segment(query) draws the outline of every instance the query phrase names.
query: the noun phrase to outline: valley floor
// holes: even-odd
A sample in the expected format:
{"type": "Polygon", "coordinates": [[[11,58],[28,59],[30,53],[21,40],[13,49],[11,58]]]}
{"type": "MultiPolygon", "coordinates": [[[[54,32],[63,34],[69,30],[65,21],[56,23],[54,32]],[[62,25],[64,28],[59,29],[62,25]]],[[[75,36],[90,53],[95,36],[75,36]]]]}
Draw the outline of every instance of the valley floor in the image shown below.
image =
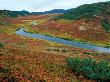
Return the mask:
{"type": "Polygon", "coordinates": [[[110,33],[108,33],[104,32],[104,30],[101,24],[101,23],[100,19],[96,18],[95,19],[91,19],[87,20],[89,19],[74,20],[60,19],[55,21],[50,19],[52,19],[51,15],[49,18],[49,16],[45,17],[41,15],[40,17],[42,18],[37,17],[39,18],[32,20],[34,19],[28,19],[28,16],[26,19],[25,17],[20,20],[26,23],[28,23],[28,24],[25,28],[24,30],[27,32],[32,33],[37,33],[46,35],[51,36],[52,36],[65,39],[68,40],[75,41],[79,42],[86,43],[99,46],[109,48],[110,44],[109,45],[110,41],[110,33]],[[37,25],[32,25],[33,20],[37,25]]]}
{"type": "MultiPolygon", "coordinates": [[[[5,46],[1,48],[0,49],[0,81],[3,82],[15,81],[22,82],[95,82],[85,78],[81,75],[79,76],[72,71],[66,64],[66,59],[70,57],[74,58],[78,58],[77,57],[82,59],[86,58],[90,58],[94,59],[98,61],[101,60],[105,60],[109,62],[110,64],[110,54],[108,53],[93,52],[91,51],[73,47],[67,46],[60,44],[37,39],[29,38],[24,37],[16,35],[15,32],[17,30],[22,26],[24,27],[28,27],[28,29],[31,25],[34,29],[34,26],[32,26],[32,21],[36,21],[41,25],[45,23],[48,19],[49,21],[49,16],[51,17],[51,15],[48,16],[33,16],[29,17],[29,20],[22,17],[21,17],[17,19],[7,19],[6,21],[10,22],[11,25],[1,25],[0,28],[0,43],[1,43],[5,46]],[[41,21],[37,21],[38,19],[41,21]]],[[[39,27],[38,30],[42,31],[39,27]]],[[[36,26],[35,26],[36,29],[38,27],[36,26]]],[[[58,32],[57,28],[56,31],[57,32],[58,32]]],[[[49,27],[44,27],[47,28],[49,27]]]]}

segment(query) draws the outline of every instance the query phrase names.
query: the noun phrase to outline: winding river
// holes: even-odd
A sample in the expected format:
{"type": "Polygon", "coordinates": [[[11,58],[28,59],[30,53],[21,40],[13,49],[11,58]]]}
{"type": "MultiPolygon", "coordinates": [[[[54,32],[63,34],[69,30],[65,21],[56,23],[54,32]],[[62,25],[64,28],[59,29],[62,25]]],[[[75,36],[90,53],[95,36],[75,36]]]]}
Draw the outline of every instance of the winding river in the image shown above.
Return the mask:
{"type": "Polygon", "coordinates": [[[70,46],[77,47],[81,48],[95,51],[99,52],[103,52],[110,53],[110,48],[105,48],[97,46],[96,46],[89,44],[85,44],[78,42],[73,41],[75,42],[71,41],[70,41],[62,39],[49,36],[47,36],[39,34],[32,34],[24,32],[23,28],[19,29],[21,30],[16,31],[16,34],[19,35],[26,37],[35,38],[43,40],[51,41],[52,42],[56,42],[62,44],[64,44],[70,46]]]}

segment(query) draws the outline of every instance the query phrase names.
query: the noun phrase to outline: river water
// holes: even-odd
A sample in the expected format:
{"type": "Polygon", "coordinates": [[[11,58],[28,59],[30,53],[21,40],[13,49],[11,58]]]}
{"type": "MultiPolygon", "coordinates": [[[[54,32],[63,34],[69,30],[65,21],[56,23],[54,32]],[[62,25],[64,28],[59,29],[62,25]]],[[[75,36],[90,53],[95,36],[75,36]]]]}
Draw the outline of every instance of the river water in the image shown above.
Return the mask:
{"type": "Polygon", "coordinates": [[[54,37],[42,35],[40,34],[35,34],[27,33],[23,31],[23,28],[19,29],[21,30],[16,31],[16,34],[19,35],[26,37],[35,38],[43,40],[51,41],[52,42],[56,42],[62,44],[64,44],[70,46],[77,47],[81,48],[95,51],[102,52],[110,53],[110,48],[105,48],[97,46],[95,46],[91,44],[86,44],[79,42],[66,40],[54,37]]]}

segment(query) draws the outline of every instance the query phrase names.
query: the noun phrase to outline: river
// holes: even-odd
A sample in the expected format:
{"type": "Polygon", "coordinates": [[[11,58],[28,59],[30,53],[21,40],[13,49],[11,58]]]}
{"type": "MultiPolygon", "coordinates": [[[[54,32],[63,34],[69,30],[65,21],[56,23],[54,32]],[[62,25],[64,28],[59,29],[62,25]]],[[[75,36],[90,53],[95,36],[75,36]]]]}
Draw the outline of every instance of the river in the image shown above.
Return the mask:
{"type": "Polygon", "coordinates": [[[110,48],[106,48],[92,45],[93,44],[86,44],[79,42],[66,40],[54,37],[42,35],[40,34],[33,34],[25,32],[24,31],[22,27],[20,30],[16,31],[16,34],[19,35],[26,37],[35,38],[43,40],[51,41],[52,42],[56,42],[62,44],[64,44],[70,46],[77,47],[81,48],[95,51],[100,52],[110,53],[110,48]]]}

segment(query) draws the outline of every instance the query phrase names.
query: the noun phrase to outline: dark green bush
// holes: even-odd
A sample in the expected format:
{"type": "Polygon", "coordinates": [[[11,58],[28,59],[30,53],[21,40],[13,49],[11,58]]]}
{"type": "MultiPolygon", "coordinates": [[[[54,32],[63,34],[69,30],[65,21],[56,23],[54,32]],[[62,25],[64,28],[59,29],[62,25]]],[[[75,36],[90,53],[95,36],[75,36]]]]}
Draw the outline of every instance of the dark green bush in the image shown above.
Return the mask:
{"type": "Polygon", "coordinates": [[[16,77],[12,77],[8,79],[8,82],[17,82],[17,81],[16,77]]]}
{"type": "Polygon", "coordinates": [[[82,60],[78,58],[72,59],[74,58],[68,58],[67,61],[67,65],[74,71],[78,74],[81,74],[85,76],[86,78],[98,81],[99,82],[110,82],[110,67],[106,61],[103,61],[97,62],[92,59],[88,58],[82,60]]]}
{"type": "Polygon", "coordinates": [[[1,42],[0,44],[0,48],[3,48],[4,46],[1,42]]]}
{"type": "Polygon", "coordinates": [[[102,26],[105,32],[109,32],[109,28],[110,26],[107,20],[106,19],[102,19],[101,24],[102,22],[102,26]]]}
{"type": "Polygon", "coordinates": [[[8,73],[9,71],[9,69],[7,68],[0,68],[0,73],[8,73]]]}

